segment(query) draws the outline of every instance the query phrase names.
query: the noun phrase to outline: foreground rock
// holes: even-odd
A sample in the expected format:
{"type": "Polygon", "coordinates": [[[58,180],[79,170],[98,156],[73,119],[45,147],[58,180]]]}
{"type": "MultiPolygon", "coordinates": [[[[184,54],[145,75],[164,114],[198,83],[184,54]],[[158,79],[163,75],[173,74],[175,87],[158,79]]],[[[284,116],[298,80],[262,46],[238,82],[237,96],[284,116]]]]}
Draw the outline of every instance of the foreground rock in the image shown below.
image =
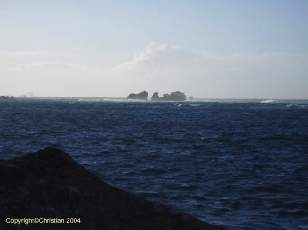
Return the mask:
{"type": "Polygon", "coordinates": [[[136,94],[132,93],[128,95],[127,99],[134,99],[143,100],[147,100],[148,96],[148,92],[147,91],[143,91],[141,92],[136,94]]]}
{"type": "Polygon", "coordinates": [[[113,187],[103,182],[74,161],[66,154],[60,150],[52,148],[47,148],[36,153],[17,158],[12,160],[0,161],[0,229],[11,229],[15,226],[18,229],[79,229],[130,230],[197,230],[224,229],[221,227],[213,226],[200,221],[189,215],[178,213],[166,207],[156,203],[152,203],[137,196],[113,187]],[[58,223],[63,217],[65,222],[67,221],[66,217],[78,218],[70,224],[50,224],[30,224],[27,226],[23,224],[15,225],[6,223],[6,221],[13,221],[13,218],[58,218],[58,223]],[[77,223],[79,218],[82,223],[77,223]]]}

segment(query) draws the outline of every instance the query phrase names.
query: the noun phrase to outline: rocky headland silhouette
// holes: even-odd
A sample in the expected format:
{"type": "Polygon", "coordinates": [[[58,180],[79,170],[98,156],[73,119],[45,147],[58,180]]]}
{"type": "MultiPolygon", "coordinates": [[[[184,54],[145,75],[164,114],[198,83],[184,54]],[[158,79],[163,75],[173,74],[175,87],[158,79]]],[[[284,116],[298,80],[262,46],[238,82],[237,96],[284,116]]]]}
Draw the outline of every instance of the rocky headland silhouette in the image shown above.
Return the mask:
{"type": "Polygon", "coordinates": [[[40,151],[10,160],[0,160],[0,229],[81,229],[90,230],[95,229],[118,230],[213,230],[225,229],[224,227],[208,224],[199,220],[188,214],[178,212],[166,206],[154,202],[150,202],[134,194],[123,191],[106,183],[77,163],[67,154],[61,150],[49,147],[40,151]],[[80,218],[80,223],[70,224],[61,223],[55,224],[19,224],[15,225],[6,223],[14,218],[58,218],[80,218]]]}

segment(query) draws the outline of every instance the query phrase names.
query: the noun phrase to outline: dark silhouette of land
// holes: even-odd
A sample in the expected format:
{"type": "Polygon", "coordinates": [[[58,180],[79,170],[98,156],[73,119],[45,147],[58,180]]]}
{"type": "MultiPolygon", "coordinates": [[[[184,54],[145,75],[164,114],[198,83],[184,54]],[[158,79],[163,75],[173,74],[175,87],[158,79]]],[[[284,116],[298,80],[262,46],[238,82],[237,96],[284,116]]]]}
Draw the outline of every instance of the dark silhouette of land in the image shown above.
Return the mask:
{"type": "MultiPolygon", "coordinates": [[[[154,101],[184,101],[187,99],[186,94],[180,91],[174,91],[176,92],[172,92],[169,94],[167,93],[160,97],[158,92],[156,92],[152,95],[151,100],[154,101]]],[[[143,91],[141,92],[136,94],[134,93],[129,94],[127,97],[127,99],[131,99],[146,100],[148,99],[148,93],[147,91],[143,91]]]]}
{"type": "Polygon", "coordinates": [[[127,98],[128,99],[134,99],[143,100],[147,100],[148,96],[148,92],[147,91],[143,91],[141,92],[136,94],[134,93],[129,94],[127,98]]]}
{"type": "Polygon", "coordinates": [[[11,100],[15,98],[11,96],[0,96],[0,100],[11,100]]]}
{"type": "Polygon", "coordinates": [[[212,230],[225,229],[222,227],[211,225],[201,221],[187,214],[180,213],[161,204],[150,202],[136,195],[120,190],[105,183],[77,163],[68,155],[62,151],[54,148],[47,148],[34,153],[10,160],[0,160],[0,229],[82,229],[89,230],[93,229],[114,230],[212,230]],[[53,218],[62,218],[71,217],[80,218],[82,224],[35,224],[14,226],[6,223],[7,218],[36,218],[34,217],[53,218]]]}
{"type": "Polygon", "coordinates": [[[174,91],[176,92],[172,92],[169,94],[165,94],[161,97],[159,97],[159,93],[157,92],[155,92],[151,98],[152,101],[185,101],[187,98],[185,94],[185,93],[178,91],[174,91]]]}

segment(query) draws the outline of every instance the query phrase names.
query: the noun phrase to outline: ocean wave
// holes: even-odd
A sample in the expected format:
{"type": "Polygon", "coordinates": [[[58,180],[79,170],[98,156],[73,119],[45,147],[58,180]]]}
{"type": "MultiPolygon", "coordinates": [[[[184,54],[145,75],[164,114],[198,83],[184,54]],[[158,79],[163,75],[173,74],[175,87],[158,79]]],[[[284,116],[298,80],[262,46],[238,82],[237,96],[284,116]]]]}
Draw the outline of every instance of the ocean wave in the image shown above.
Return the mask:
{"type": "Polygon", "coordinates": [[[295,104],[291,103],[293,104],[288,104],[284,107],[289,108],[300,108],[304,109],[308,107],[308,105],[300,104],[295,104]]]}
{"type": "Polygon", "coordinates": [[[268,100],[264,100],[260,101],[261,104],[265,104],[274,103],[277,101],[272,99],[266,99],[268,100]]]}

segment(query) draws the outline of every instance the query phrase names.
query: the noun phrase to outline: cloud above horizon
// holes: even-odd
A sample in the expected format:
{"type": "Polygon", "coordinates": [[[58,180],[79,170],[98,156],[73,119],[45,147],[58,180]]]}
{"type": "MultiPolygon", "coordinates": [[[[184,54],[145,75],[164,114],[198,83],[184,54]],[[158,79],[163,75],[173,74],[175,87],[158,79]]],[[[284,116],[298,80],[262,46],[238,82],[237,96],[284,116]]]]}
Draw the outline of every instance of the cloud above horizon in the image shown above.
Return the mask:
{"type": "Polygon", "coordinates": [[[308,69],[308,55],[303,55],[283,53],[270,53],[249,55],[212,56],[193,53],[185,50],[175,45],[162,44],[151,42],[140,52],[134,55],[132,59],[115,67],[113,71],[123,76],[124,81],[133,88],[134,84],[139,91],[143,88],[152,91],[161,91],[166,92],[174,90],[182,90],[193,96],[200,97],[234,97],[238,98],[247,97],[267,97],[271,98],[286,97],[283,95],[289,95],[289,97],[300,98],[308,97],[303,81],[308,83],[307,75],[308,69]]]}
{"type": "Polygon", "coordinates": [[[147,90],[151,93],[158,91],[162,93],[178,90],[184,91],[189,95],[196,97],[237,98],[280,98],[284,97],[295,98],[308,98],[306,87],[308,83],[308,55],[301,54],[273,53],[245,55],[214,56],[192,52],[178,46],[162,43],[150,42],[140,51],[136,53],[128,60],[115,66],[105,67],[103,62],[96,64],[83,63],[78,58],[74,59],[72,54],[36,50],[22,51],[0,51],[0,57],[1,85],[0,94],[19,95],[30,91],[39,96],[125,96],[129,93],[147,90]]]}
{"type": "Polygon", "coordinates": [[[5,94],[18,96],[31,91],[37,96],[125,96],[129,93],[143,90],[165,92],[180,90],[194,97],[281,98],[308,98],[308,62],[308,34],[307,19],[308,1],[282,1],[278,5],[276,1],[164,1],[91,1],[91,4],[83,1],[12,1],[4,0],[0,10],[0,95],[5,94]]]}

